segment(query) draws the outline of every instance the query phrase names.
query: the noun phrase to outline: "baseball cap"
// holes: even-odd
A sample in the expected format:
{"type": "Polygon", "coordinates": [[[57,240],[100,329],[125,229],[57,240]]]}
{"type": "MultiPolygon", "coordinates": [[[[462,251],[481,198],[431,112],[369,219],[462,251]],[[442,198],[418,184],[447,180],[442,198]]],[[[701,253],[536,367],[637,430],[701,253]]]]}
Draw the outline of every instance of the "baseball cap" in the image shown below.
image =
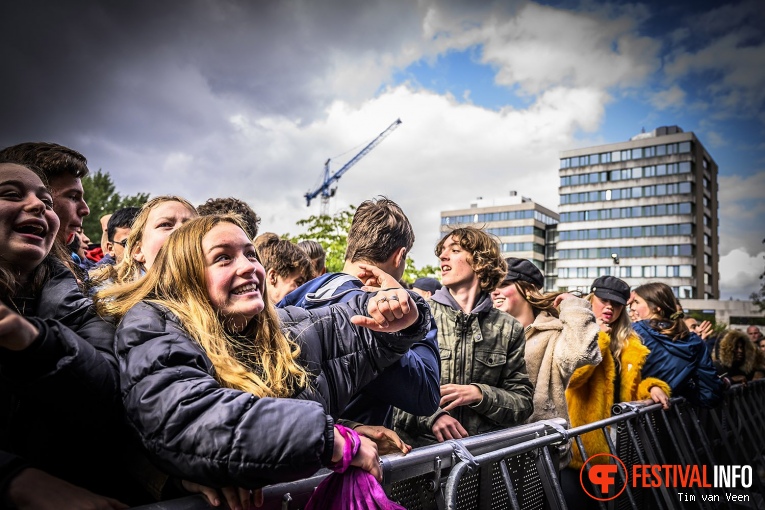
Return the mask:
{"type": "Polygon", "coordinates": [[[415,288],[433,293],[440,289],[442,285],[437,279],[430,277],[422,277],[417,279],[416,279],[412,287],[415,288]]]}
{"type": "Polygon", "coordinates": [[[613,276],[607,275],[597,278],[593,283],[590,291],[600,298],[609,300],[625,306],[630,296],[630,287],[622,280],[613,276]]]}
{"type": "Polygon", "coordinates": [[[524,259],[511,257],[505,259],[508,267],[504,282],[522,280],[533,284],[538,288],[542,288],[544,285],[544,278],[542,272],[531,261],[524,259]]]}

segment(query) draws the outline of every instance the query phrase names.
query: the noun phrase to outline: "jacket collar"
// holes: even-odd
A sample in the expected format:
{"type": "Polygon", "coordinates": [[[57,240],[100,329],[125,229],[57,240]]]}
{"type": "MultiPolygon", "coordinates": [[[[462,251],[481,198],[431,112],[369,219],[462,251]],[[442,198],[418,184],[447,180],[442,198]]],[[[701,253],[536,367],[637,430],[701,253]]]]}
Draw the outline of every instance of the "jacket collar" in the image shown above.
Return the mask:
{"type": "MultiPolygon", "coordinates": [[[[457,311],[461,311],[461,308],[445,286],[435,292],[431,298],[434,301],[457,311]]],[[[478,297],[477,302],[474,308],[470,313],[471,315],[478,314],[491,310],[493,307],[493,303],[489,294],[484,292],[481,292],[478,297]]]]}

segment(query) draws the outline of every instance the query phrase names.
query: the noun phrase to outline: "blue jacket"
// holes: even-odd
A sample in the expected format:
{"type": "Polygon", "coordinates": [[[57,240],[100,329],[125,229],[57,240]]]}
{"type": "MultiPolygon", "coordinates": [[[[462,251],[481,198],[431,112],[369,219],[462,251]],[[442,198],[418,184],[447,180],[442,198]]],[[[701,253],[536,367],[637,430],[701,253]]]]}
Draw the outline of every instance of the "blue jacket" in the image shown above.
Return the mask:
{"type": "MultiPolygon", "coordinates": [[[[392,407],[396,407],[415,415],[428,416],[437,411],[440,400],[440,359],[435,322],[431,318],[431,326],[426,338],[413,344],[399,361],[386,369],[376,378],[356,394],[340,417],[369,425],[383,425],[392,429],[392,407]]],[[[364,285],[359,279],[344,273],[327,273],[306,283],[283,298],[276,306],[280,308],[287,306],[297,306],[309,310],[347,301],[365,292],[360,289],[364,285]]]]}
{"type": "Polygon", "coordinates": [[[642,372],[643,378],[654,377],[665,381],[672,390],[672,396],[684,396],[691,404],[704,407],[715,407],[721,400],[724,387],[715,370],[705,343],[698,335],[691,333],[687,338],[674,341],[651,327],[647,319],[633,324],[633,327],[650,351],[642,372]]]}

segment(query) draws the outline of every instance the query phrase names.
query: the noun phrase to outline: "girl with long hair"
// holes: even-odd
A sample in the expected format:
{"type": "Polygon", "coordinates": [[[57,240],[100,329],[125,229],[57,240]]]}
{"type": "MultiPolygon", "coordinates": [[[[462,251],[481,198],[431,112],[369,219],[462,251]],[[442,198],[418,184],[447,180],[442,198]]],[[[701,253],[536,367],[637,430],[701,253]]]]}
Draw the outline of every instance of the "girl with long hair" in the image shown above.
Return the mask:
{"type": "MultiPolygon", "coordinates": [[[[311,311],[291,307],[276,311],[265,289],[265,273],[255,249],[237,217],[212,215],[192,219],[171,234],[143,279],[103,290],[95,297],[100,311],[117,319],[116,349],[120,362],[123,399],[128,419],[152,458],[168,473],[211,487],[235,486],[249,488],[305,477],[341,458],[350,441],[343,430],[332,425],[353,394],[401,356],[412,343],[423,337],[429,328],[430,312],[423,300],[398,287],[362,295],[347,303],[311,311]]],[[[380,476],[376,447],[368,438],[360,437],[361,447],[351,463],[380,476]]]]}
{"type": "Polygon", "coordinates": [[[160,249],[169,235],[181,225],[190,219],[199,215],[193,205],[182,197],[171,195],[165,195],[152,198],[144,204],[133,223],[124,248],[125,254],[121,262],[115,265],[106,265],[92,270],[89,275],[90,279],[88,286],[97,290],[115,283],[119,284],[133,281],[143,276],[153,264],[160,249]]]}
{"type": "MultiPolygon", "coordinates": [[[[0,499],[14,508],[127,508],[115,499],[137,494],[129,488],[117,454],[126,437],[120,434],[121,410],[119,403],[117,363],[112,350],[114,328],[96,315],[91,302],[81,293],[73,273],[53,251],[60,220],[54,211],[52,195],[41,178],[42,172],[35,167],[0,161],[0,402],[0,499]]],[[[147,502],[133,499],[134,504],[147,502]]]]}
{"type": "Polygon", "coordinates": [[[705,407],[713,407],[721,401],[724,385],[717,375],[705,343],[699,336],[689,330],[685,322],[682,308],[678,309],[677,301],[670,287],[660,282],[653,282],[636,287],[633,291],[630,302],[630,306],[638,320],[632,325],[650,351],[643,370],[646,375],[659,378],[667,383],[675,396],[684,396],[694,405],[705,407]]]}
{"type": "MultiPolygon", "coordinates": [[[[531,261],[517,258],[507,258],[508,271],[504,279],[492,294],[495,307],[508,313],[517,319],[525,329],[525,357],[527,370],[534,387],[534,410],[528,422],[559,417],[569,422],[568,408],[564,392],[574,371],[581,366],[600,364],[601,354],[598,345],[598,327],[590,305],[587,301],[567,293],[542,293],[544,280],[541,272],[531,261]]],[[[561,450],[560,462],[564,467],[570,460],[570,444],[561,450]]]]}
{"type": "MultiPolygon", "coordinates": [[[[602,361],[596,365],[587,365],[576,370],[570,379],[566,394],[572,428],[610,417],[613,403],[650,399],[668,408],[670,386],[657,377],[649,377],[644,366],[649,355],[649,350],[633,330],[625,306],[630,297],[630,287],[621,279],[611,276],[601,276],[594,281],[587,299],[591,304],[598,325],[600,329],[598,340],[602,361]]],[[[569,506],[573,508],[584,508],[597,507],[595,500],[585,496],[579,481],[579,470],[584,462],[578,448],[574,448],[573,457],[567,469],[562,470],[561,481],[569,506]]],[[[600,453],[609,453],[608,444],[602,432],[598,430],[581,435],[588,456],[600,453]]]]}

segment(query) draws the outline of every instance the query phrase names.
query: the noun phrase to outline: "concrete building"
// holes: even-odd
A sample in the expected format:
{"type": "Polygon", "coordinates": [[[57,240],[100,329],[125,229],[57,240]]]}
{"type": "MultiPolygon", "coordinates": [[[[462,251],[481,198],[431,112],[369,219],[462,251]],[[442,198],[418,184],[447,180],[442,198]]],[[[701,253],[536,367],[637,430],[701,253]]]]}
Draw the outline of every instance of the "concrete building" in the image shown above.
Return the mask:
{"type": "Polygon", "coordinates": [[[469,226],[482,228],[499,239],[503,256],[523,258],[533,261],[546,275],[546,285],[554,285],[554,273],[552,273],[553,281],[548,283],[547,275],[555,269],[546,265],[546,253],[554,253],[554,247],[547,244],[554,243],[554,228],[558,221],[558,214],[526,197],[519,196],[516,192],[510,192],[509,196],[493,199],[484,199],[480,197],[470,204],[469,208],[441,212],[441,220],[440,231],[442,236],[454,228],[469,226]]]}
{"type": "Polygon", "coordinates": [[[692,132],[685,133],[676,125],[640,134],[625,142],[560,152],[560,219],[558,230],[557,252],[551,257],[557,260],[557,289],[588,291],[592,281],[598,276],[608,274],[619,276],[632,286],[656,280],[668,283],[680,299],[719,299],[717,165],[692,132]]]}

